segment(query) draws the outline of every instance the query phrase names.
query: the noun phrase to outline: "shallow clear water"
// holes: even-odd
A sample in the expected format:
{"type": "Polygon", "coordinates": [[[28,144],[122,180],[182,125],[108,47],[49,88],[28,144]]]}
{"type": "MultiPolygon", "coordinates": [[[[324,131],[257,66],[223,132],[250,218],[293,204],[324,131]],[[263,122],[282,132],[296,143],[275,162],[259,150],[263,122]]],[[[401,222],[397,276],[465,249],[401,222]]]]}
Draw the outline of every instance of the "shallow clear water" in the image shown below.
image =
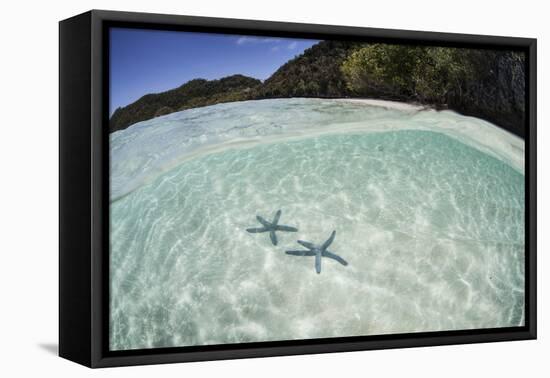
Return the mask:
{"type": "MultiPolygon", "coordinates": [[[[175,147],[181,132],[181,157],[174,147],[169,159],[157,159],[156,168],[164,161],[164,170],[151,169],[143,183],[111,202],[111,306],[110,345],[113,350],[145,348],[461,329],[516,326],[524,323],[524,175],[506,156],[463,141],[451,133],[393,127],[372,132],[355,130],[272,139],[269,143],[241,144],[184,158],[190,152],[184,130],[163,132],[175,147]],[[350,262],[346,267],[324,258],[321,275],[315,272],[313,257],[286,256],[286,249],[300,249],[297,238],[321,244],[336,229],[336,238],[330,249],[350,262]],[[299,233],[278,233],[279,245],[273,247],[267,234],[249,234],[244,229],[257,226],[256,213],[270,220],[278,209],[283,210],[280,223],[298,227],[299,233]]],[[[137,175],[116,152],[143,146],[127,142],[139,140],[141,134],[132,127],[111,138],[111,151],[120,176],[133,181],[137,175]]],[[[418,114],[360,106],[366,111],[361,121],[369,124],[390,122],[406,123],[407,117],[417,122],[418,114]]],[[[215,128],[221,118],[235,123],[240,111],[238,104],[221,116],[213,106],[217,121],[210,124],[215,128]]],[[[314,118],[322,103],[299,101],[301,112],[311,111],[314,118]]],[[[341,115],[329,100],[326,117],[341,121],[341,115]]],[[[449,114],[431,112],[432,121],[448,122],[449,114]]],[[[286,116],[274,113],[270,119],[273,124],[286,116]]],[[[476,124],[477,120],[462,116],[459,121],[476,124]]],[[[247,108],[255,104],[239,103],[247,108]]],[[[163,134],[162,126],[154,131],[163,134]]]]}

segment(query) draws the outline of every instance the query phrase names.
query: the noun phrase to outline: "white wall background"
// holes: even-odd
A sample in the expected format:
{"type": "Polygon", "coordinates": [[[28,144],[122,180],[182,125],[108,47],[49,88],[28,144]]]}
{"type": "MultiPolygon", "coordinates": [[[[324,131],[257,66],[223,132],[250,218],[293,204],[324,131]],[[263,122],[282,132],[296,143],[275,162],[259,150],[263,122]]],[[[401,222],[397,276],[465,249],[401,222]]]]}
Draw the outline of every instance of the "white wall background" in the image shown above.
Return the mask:
{"type": "Polygon", "coordinates": [[[167,1],[121,0],[40,1],[8,0],[1,4],[0,63],[0,222],[0,375],[4,377],[32,376],[79,377],[83,376],[134,377],[158,376],[167,377],[287,377],[299,374],[321,377],[368,376],[400,376],[445,377],[486,376],[511,377],[524,376],[539,377],[549,375],[550,330],[545,318],[549,313],[549,301],[543,298],[550,283],[545,274],[550,274],[549,260],[545,255],[550,243],[548,236],[550,201],[550,149],[545,148],[550,142],[547,107],[549,84],[550,27],[544,1],[495,1],[465,0],[446,2],[439,0],[366,1],[230,0],[167,1]],[[436,31],[535,37],[539,39],[538,112],[539,274],[539,341],[530,341],[332,354],[94,370],[87,369],[55,356],[57,340],[58,157],[58,21],[93,8],[194,15],[436,31]]]}

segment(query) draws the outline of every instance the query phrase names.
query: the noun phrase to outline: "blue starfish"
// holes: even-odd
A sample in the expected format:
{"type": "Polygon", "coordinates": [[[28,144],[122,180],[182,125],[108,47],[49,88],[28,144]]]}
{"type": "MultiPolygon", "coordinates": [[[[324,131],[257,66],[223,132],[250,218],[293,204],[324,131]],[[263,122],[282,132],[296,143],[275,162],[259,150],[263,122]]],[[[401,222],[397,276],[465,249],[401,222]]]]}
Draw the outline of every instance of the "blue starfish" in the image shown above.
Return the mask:
{"type": "Polygon", "coordinates": [[[297,242],[309,250],[298,250],[286,251],[287,254],[297,256],[315,256],[315,267],[318,274],[321,272],[321,257],[325,257],[333,259],[345,266],[349,265],[344,259],[337,255],[331,252],[327,251],[327,249],[333,241],[335,237],[336,232],[334,230],[331,235],[322,245],[318,246],[306,241],[298,240],[297,242]]]}
{"type": "Polygon", "coordinates": [[[281,225],[278,224],[281,214],[281,210],[278,210],[276,213],[274,218],[272,222],[267,221],[259,215],[256,216],[257,220],[263,225],[263,227],[257,228],[249,228],[245,231],[252,233],[258,233],[269,232],[271,241],[272,241],[273,245],[277,245],[278,241],[275,232],[278,231],[297,232],[298,230],[297,228],[289,226],[281,225]]]}

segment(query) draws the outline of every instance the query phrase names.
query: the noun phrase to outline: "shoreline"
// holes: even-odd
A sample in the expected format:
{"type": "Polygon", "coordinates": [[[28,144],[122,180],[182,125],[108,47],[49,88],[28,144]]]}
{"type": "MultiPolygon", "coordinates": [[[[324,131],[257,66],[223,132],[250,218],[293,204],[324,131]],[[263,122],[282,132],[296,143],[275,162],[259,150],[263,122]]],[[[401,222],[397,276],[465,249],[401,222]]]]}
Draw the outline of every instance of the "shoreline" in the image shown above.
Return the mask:
{"type": "Polygon", "coordinates": [[[334,98],[333,100],[337,101],[360,104],[371,106],[381,107],[386,109],[390,109],[406,111],[418,111],[436,109],[431,106],[427,105],[423,105],[414,103],[391,100],[386,100],[371,98],[334,98]]]}
{"type": "MultiPolygon", "coordinates": [[[[300,99],[315,100],[322,100],[343,102],[360,104],[397,110],[408,111],[437,110],[435,106],[402,101],[371,98],[353,97],[309,97],[297,96],[295,97],[284,97],[262,98],[248,99],[233,101],[222,102],[206,105],[202,105],[175,111],[137,122],[122,129],[113,130],[109,130],[109,134],[113,134],[125,130],[142,123],[165,117],[168,117],[181,112],[228,104],[234,104],[252,102],[258,102],[278,100],[296,100],[300,99]]],[[[451,109],[442,109],[446,111],[451,109]]]]}
{"type": "Polygon", "coordinates": [[[521,136],[502,126],[492,122],[491,120],[471,114],[467,114],[451,108],[441,108],[433,104],[422,104],[415,102],[411,102],[360,97],[307,97],[298,96],[294,97],[284,97],[262,98],[248,99],[233,101],[221,102],[213,104],[197,106],[161,115],[141,121],[137,122],[122,129],[113,130],[109,130],[109,135],[122,131],[144,122],[149,122],[160,118],[172,116],[181,112],[228,104],[234,104],[252,102],[258,102],[278,100],[287,100],[306,99],[334,101],[378,107],[386,109],[415,112],[431,110],[439,112],[442,111],[448,111],[453,112],[461,116],[482,120],[493,125],[507,133],[525,141],[525,137],[521,136]]]}

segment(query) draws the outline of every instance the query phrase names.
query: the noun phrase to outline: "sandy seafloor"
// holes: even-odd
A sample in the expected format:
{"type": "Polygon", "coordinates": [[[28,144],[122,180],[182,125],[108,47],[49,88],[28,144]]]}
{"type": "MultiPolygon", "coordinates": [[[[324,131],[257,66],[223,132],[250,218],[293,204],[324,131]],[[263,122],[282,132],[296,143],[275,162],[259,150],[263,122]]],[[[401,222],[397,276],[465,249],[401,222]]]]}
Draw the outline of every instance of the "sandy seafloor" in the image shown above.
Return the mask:
{"type": "Polygon", "coordinates": [[[280,99],[229,103],[183,111],[140,123],[111,134],[110,346],[111,350],[452,330],[517,326],[524,325],[524,141],[487,122],[448,111],[425,110],[411,105],[366,100],[280,99]],[[314,271],[314,258],[285,255],[286,249],[300,249],[297,238],[321,244],[334,229],[337,234],[330,250],[348,260],[348,267],[323,258],[321,275],[314,271]],[[297,227],[298,233],[278,233],[279,245],[273,247],[267,234],[249,234],[244,229],[261,225],[254,219],[258,213],[269,220],[279,208],[282,212],[280,223],[297,227]]]}

